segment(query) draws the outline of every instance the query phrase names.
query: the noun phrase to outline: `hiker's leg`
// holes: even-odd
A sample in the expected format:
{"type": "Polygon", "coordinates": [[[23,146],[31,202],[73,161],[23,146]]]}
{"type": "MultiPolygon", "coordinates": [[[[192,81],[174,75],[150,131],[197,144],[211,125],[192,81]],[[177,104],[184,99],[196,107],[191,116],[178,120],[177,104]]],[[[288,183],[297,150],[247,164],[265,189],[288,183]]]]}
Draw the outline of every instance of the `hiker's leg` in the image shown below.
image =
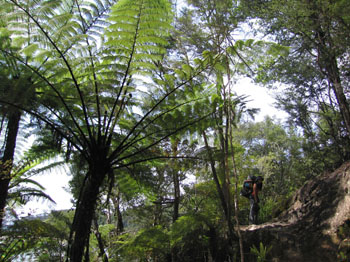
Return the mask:
{"type": "Polygon", "coordinates": [[[254,206],[255,202],[253,198],[250,198],[250,207],[249,220],[249,224],[254,224],[255,221],[254,216],[255,215],[254,210],[254,206]]]}
{"type": "Polygon", "coordinates": [[[260,208],[258,203],[255,203],[254,206],[254,221],[253,219],[254,223],[253,221],[254,224],[258,224],[258,216],[259,210],[260,208]]]}

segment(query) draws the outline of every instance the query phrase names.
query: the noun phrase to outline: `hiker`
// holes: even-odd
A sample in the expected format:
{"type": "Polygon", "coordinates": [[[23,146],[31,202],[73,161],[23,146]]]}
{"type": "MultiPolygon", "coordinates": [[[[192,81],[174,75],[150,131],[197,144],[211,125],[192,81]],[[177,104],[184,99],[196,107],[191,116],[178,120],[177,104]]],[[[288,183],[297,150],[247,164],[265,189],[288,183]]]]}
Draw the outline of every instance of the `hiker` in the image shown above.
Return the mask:
{"type": "Polygon", "coordinates": [[[258,220],[259,202],[259,198],[258,194],[262,189],[262,184],[263,180],[264,180],[262,176],[257,176],[259,177],[253,176],[248,176],[248,177],[243,183],[243,187],[241,191],[241,195],[248,198],[250,202],[250,206],[249,221],[250,224],[257,224],[258,220]]]}
{"type": "Polygon", "coordinates": [[[263,178],[260,176],[256,177],[255,176],[251,177],[252,182],[253,180],[252,187],[252,191],[249,197],[250,203],[249,223],[252,224],[257,224],[258,222],[258,213],[260,208],[259,206],[259,202],[260,202],[258,194],[262,187],[263,178]]]}

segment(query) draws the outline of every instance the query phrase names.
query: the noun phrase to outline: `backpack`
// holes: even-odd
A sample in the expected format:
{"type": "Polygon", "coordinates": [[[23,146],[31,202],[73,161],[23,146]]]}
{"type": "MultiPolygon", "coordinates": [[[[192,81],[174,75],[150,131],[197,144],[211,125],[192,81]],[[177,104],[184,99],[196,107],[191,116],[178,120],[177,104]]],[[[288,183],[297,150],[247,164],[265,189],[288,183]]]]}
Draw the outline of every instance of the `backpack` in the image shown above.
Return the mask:
{"type": "Polygon", "coordinates": [[[240,195],[241,195],[245,197],[249,198],[249,197],[253,191],[253,185],[256,179],[256,177],[254,176],[250,176],[245,180],[244,180],[242,189],[241,190],[240,195]]]}
{"type": "Polygon", "coordinates": [[[256,177],[254,176],[250,176],[245,180],[244,180],[242,189],[241,190],[240,195],[245,197],[249,198],[253,191],[253,187],[254,183],[256,184],[259,191],[262,189],[262,184],[263,178],[260,176],[256,177]]]}

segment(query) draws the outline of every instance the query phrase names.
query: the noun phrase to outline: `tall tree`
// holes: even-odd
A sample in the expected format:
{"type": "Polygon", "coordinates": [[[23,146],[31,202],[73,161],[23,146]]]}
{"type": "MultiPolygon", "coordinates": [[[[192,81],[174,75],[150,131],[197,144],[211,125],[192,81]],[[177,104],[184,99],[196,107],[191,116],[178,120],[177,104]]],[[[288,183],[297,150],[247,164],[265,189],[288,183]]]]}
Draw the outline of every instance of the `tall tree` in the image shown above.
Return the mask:
{"type": "MultiPolygon", "coordinates": [[[[0,52],[0,64],[3,69],[0,73],[0,78],[1,84],[0,88],[2,97],[7,99],[13,103],[15,102],[21,104],[31,104],[35,96],[35,89],[32,88],[33,85],[30,72],[9,55],[7,55],[8,52],[15,53],[17,52],[16,48],[11,48],[9,34],[4,27],[2,34],[0,37],[0,46],[6,51],[0,52]]],[[[4,134],[4,139],[1,141],[2,145],[2,153],[0,156],[0,166],[1,171],[0,180],[0,231],[2,224],[4,212],[10,183],[12,178],[11,175],[15,153],[17,140],[19,134],[21,119],[24,114],[22,110],[5,105],[1,105],[1,123],[0,133],[4,134]]]]}
{"type": "MultiPolygon", "coordinates": [[[[13,162],[17,148],[17,140],[22,137],[24,126],[33,128],[33,123],[38,123],[38,118],[28,116],[27,112],[22,108],[33,109],[38,109],[41,103],[47,103],[54,105],[53,100],[56,98],[43,92],[42,83],[37,81],[38,74],[25,64],[34,62],[33,56],[42,57],[42,53],[35,52],[37,45],[33,42],[32,38],[40,38],[37,31],[33,30],[32,26],[24,17],[20,16],[10,17],[13,12],[13,7],[5,2],[2,2],[0,25],[0,64],[3,69],[0,73],[0,81],[1,99],[8,101],[0,105],[1,115],[1,125],[0,132],[5,139],[1,139],[2,147],[2,153],[0,157],[0,162],[2,166],[2,172],[0,180],[0,209],[4,210],[9,188],[14,172],[12,172],[13,166],[13,162]],[[18,105],[17,107],[10,105],[18,105]]],[[[37,158],[42,158],[43,152],[46,152],[48,157],[52,155],[56,148],[38,152],[37,158]]],[[[48,59],[39,59],[35,62],[41,67],[48,59]]],[[[3,212],[0,212],[0,227],[1,229],[2,217],[3,212]]],[[[39,124],[39,130],[43,127],[39,124]]]]}
{"type": "Polygon", "coordinates": [[[329,93],[330,89],[342,118],[348,139],[350,135],[350,112],[347,93],[349,74],[349,62],[345,59],[349,54],[349,5],[344,1],[312,0],[293,0],[286,3],[272,0],[273,1],[240,1],[250,12],[251,17],[258,18],[261,23],[259,28],[266,33],[272,38],[283,45],[290,46],[291,50],[289,57],[270,64],[271,68],[277,68],[279,80],[284,80],[288,83],[307,90],[306,95],[322,92],[329,93]],[[313,72],[313,77],[318,77],[319,83],[314,85],[315,80],[309,77],[314,68],[318,68],[317,73],[313,72]],[[308,81],[301,82],[301,78],[307,78],[308,81]],[[324,87],[321,90],[317,85],[324,87]],[[308,77],[303,77],[308,73],[308,77]]]}

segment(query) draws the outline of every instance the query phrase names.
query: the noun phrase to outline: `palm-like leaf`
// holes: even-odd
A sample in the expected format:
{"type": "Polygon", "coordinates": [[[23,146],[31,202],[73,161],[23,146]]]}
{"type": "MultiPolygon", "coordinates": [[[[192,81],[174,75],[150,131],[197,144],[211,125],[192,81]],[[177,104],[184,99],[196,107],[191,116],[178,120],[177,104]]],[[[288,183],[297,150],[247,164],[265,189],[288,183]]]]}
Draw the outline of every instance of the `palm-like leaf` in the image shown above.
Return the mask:
{"type": "Polygon", "coordinates": [[[36,155],[33,159],[33,155],[27,153],[23,159],[18,163],[13,165],[11,172],[11,178],[7,200],[8,206],[15,205],[24,205],[28,202],[34,199],[43,199],[48,200],[55,203],[55,202],[49,195],[44,192],[45,188],[39,183],[33,179],[31,177],[48,171],[52,169],[63,165],[65,163],[62,161],[57,161],[43,165],[45,161],[49,160],[52,156],[48,154],[44,156],[36,155]]]}

